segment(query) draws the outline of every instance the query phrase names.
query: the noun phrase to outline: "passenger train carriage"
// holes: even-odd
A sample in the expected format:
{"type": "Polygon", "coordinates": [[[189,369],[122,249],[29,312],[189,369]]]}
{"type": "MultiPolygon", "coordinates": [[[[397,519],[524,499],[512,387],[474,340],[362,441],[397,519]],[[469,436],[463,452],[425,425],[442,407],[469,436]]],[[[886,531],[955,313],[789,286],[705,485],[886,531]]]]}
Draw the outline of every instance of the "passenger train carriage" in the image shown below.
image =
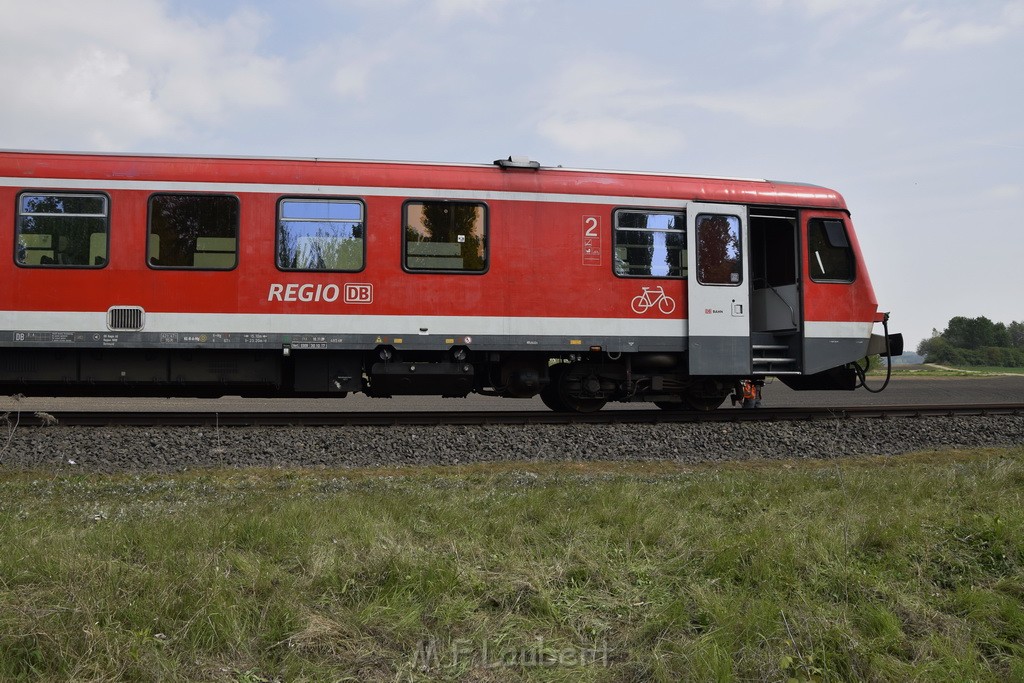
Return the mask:
{"type": "Polygon", "coordinates": [[[852,389],[859,382],[854,362],[875,353],[899,354],[900,336],[872,333],[882,320],[846,206],[838,192],[816,186],[760,180],[562,169],[514,157],[486,165],[0,152],[0,244],[11,253],[0,261],[0,392],[45,395],[342,396],[351,391],[382,397],[403,394],[537,396],[555,410],[591,411],[610,401],[652,401],[667,409],[717,408],[739,384],[776,376],[794,389],[852,389]]]}

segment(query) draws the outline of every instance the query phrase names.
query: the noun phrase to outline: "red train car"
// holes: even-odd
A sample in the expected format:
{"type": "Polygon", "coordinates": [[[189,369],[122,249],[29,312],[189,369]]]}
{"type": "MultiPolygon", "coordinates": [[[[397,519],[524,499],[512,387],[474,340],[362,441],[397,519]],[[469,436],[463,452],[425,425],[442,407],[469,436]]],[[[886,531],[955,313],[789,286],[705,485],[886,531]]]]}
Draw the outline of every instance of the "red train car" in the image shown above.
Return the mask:
{"type": "Polygon", "coordinates": [[[518,157],[481,165],[349,161],[0,152],[0,243],[12,251],[0,264],[0,387],[6,393],[45,394],[337,396],[358,390],[377,397],[404,394],[540,396],[554,409],[588,411],[612,401],[653,401],[663,407],[709,409],[719,406],[739,383],[777,376],[794,388],[854,388],[858,359],[901,345],[897,336],[871,334],[881,317],[844,200],[835,191],[811,185],[757,180],[547,168],[518,157]]]}

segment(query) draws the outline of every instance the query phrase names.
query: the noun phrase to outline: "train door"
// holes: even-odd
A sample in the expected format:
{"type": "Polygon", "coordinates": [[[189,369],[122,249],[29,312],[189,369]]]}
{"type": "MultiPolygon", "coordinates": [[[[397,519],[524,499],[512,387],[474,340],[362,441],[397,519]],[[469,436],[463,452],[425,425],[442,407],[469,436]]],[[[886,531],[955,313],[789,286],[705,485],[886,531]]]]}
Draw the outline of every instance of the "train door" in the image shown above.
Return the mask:
{"type": "Polygon", "coordinates": [[[752,358],[752,369],[755,376],[802,374],[802,291],[797,233],[797,214],[796,209],[750,206],[748,216],[750,267],[752,358]]]}
{"type": "Polygon", "coordinates": [[[687,208],[688,278],[689,371],[691,375],[746,376],[751,375],[751,330],[749,306],[749,258],[747,252],[747,212],[745,206],[692,203],[687,208]]]}

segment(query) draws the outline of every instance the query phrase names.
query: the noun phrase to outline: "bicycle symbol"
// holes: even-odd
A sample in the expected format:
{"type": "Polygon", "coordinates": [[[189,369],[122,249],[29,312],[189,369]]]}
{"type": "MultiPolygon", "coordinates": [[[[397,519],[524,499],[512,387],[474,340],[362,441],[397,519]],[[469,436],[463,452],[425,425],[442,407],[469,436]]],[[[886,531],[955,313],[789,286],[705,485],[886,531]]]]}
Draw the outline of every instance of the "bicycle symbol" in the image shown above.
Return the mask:
{"type": "Polygon", "coordinates": [[[662,313],[667,315],[672,313],[676,307],[675,301],[665,293],[662,285],[656,288],[646,287],[642,287],[643,292],[632,299],[631,304],[632,310],[638,314],[644,314],[656,305],[662,313]]]}

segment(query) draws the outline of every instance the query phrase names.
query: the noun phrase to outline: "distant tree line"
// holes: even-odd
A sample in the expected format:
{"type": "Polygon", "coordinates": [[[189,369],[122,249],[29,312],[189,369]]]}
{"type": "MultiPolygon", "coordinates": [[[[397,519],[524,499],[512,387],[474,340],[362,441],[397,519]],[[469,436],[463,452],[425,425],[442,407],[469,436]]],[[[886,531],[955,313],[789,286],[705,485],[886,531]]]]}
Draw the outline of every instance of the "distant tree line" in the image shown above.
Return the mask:
{"type": "Polygon", "coordinates": [[[916,351],[930,363],[976,366],[1024,367],[1024,322],[996,323],[985,317],[969,318],[959,316],[951,319],[943,333],[934,328],[931,338],[922,341],[916,351]]]}

